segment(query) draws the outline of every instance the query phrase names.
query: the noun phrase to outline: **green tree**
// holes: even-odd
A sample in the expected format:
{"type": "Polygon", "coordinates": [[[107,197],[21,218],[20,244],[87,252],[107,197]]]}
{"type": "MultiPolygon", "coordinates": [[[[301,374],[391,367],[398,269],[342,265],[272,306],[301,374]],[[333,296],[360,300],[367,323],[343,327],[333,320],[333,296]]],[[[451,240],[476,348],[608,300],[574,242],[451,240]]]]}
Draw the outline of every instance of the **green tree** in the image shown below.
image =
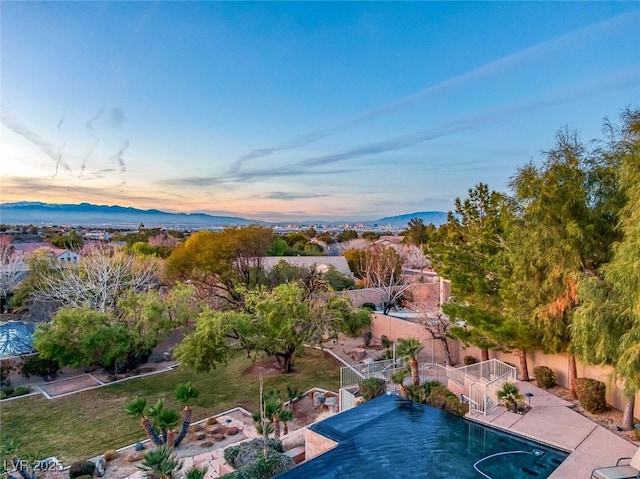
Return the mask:
{"type": "Polygon", "coordinates": [[[625,401],[622,424],[623,429],[628,430],[633,427],[633,413],[636,395],[640,389],[640,316],[637,307],[640,301],[640,274],[637,267],[640,257],[638,246],[640,242],[640,190],[640,110],[627,110],[622,114],[623,124],[619,138],[614,139],[607,150],[601,153],[605,166],[601,168],[600,173],[608,171],[613,180],[604,181],[605,185],[617,184],[618,189],[608,196],[612,204],[622,198],[625,202],[619,213],[618,230],[623,236],[613,247],[613,255],[610,262],[601,266],[597,273],[583,276],[578,286],[578,293],[581,303],[576,311],[572,326],[572,350],[585,362],[613,366],[615,376],[623,381],[625,401]]]}
{"type": "MultiPolygon", "coordinates": [[[[595,271],[606,256],[599,248],[601,244],[593,233],[603,223],[598,216],[600,210],[593,208],[593,196],[590,187],[586,149],[575,134],[565,130],[558,134],[556,147],[545,153],[545,161],[539,166],[529,164],[518,170],[511,182],[517,204],[517,209],[510,226],[507,245],[511,270],[509,302],[512,308],[517,308],[522,316],[528,316],[542,334],[542,343],[548,352],[568,351],[571,343],[571,325],[575,308],[578,302],[577,283],[579,276],[585,271],[595,271]]],[[[569,388],[575,397],[575,381],[577,374],[575,357],[569,350],[569,388]]]]}
{"type": "Polygon", "coordinates": [[[351,240],[356,239],[358,238],[358,234],[357,231],[350,229],[345,229],[337,235],[336,240],[338,242],[347,242],[351,240]]]}
{"type": "Polygon", "coordinates": [[[427,227],[424,223],[423,219],[419,218],[412,218],[408,223],[407,229],[401,233],[404,235],[404,242],[418,246],[422,246],[426,241],[428,237],[427,227]]]}
{"type": "Polygon", "coordinates": [[[50,243],[59,248],[77,251],[81,249],[83,244],[83,238],[79,233],[73,230],[65,235],[58,235],[51,239],[50,243]]]}

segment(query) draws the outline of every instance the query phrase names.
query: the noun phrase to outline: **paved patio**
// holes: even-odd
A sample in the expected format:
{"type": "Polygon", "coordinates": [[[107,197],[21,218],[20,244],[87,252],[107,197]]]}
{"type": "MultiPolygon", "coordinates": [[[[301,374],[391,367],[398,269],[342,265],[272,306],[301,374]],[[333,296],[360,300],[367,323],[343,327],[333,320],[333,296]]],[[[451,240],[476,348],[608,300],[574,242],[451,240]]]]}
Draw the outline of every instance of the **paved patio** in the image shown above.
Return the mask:
{"type": "Polygon", "coordinates": [[[480,413],[467,414],[469,419],[570,452],[569,456],[552,474],[548,479],[588,479],[593,469],[597,467],[614,465],[619,457],[632,457],[638,447],[608,430],[600,426],[573,410],[571,403],[529,383],[518,381],[517,386],[522,394],[531,393],[530,401],[531,409],[525,416],[509,412],[503,407],[499,406],[485,416],[480,413]]]}

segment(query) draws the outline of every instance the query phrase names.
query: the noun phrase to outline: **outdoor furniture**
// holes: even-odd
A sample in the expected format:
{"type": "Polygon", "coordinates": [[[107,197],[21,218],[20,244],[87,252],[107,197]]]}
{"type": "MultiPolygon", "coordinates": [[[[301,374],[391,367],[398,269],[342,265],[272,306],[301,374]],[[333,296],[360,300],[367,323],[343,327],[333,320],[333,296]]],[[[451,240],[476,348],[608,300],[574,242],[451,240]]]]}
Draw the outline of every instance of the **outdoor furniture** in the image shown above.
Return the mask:
{"type": "Polygon", "coordinates": [[[615,466],[597,468],[592,471],[591,479],[634,479],[632,478],[640,479],[640,447],[636,452],[633,457],[623,457],[618,459],[615,466]],[[629,460],[629,464],[621,464],[625,460],[629,460]]]}

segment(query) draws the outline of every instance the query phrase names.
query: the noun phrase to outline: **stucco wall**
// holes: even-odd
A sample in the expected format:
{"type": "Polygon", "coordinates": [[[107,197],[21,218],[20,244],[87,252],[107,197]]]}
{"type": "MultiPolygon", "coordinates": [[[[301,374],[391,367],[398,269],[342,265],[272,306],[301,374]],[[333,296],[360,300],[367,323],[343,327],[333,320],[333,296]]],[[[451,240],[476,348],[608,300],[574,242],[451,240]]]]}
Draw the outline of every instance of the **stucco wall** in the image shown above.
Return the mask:
{"type": "Polygon", "coordinates": [[[321,454],[336,446],[337,442],[308,429],[305,430],[305,460],[308,460],[321,454]]]}
{"type": "MultiPolygon", "coordinates": [[[[416,323],[380,314],[374,314],[372,333],[374,340],[379,341],[381,336],[385,334],[392,342],[400,338],[418,338],[425,347],[420,356],[421,361],[444,363],[444,352],[440,341],[431,339],[430,335],[423,327],[416,323]]],[[[564,354],[546,354],[541,351],[527,351],[527,359],[529,375],[533,380],[533,371],[536,366],[548,366],[554,371],[558,384],[564,387],[568,387],[568,356],[564,354]]],[[[577,366],[578,377],[588,377],[602,381],[607,385],[607,402],[618,409],[622,409],[623,401],[621,394],[621,388],[611,378],[612,369],[607,367],[584,365],[578,361],[577,366]]],[[[469,355],[474,357],[479,361],[481,357],[481,350],[475,346],[466,348],[457,339],[447,339],[454,364],[461,364],[463,357],[469,355]]],[[[491,350],[488,356],[512,364],[518,368],[518,374],[520,378],[520,360],[515,354],[491,350]]],[[[640,393],[636,397],[634,416],[640,419],[640,393]]]]}

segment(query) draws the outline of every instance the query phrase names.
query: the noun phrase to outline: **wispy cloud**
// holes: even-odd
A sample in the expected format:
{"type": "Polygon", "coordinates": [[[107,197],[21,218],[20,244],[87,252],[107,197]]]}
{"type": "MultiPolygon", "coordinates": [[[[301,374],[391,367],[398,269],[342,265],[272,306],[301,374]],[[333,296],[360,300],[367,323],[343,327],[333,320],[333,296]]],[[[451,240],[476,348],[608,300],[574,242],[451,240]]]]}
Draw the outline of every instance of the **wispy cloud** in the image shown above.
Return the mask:
{"type": "Polygon", "coordinates": [[[622,23],[640,21],[640,11],[633,11],[590,25],[510,54],[466,72],[425,88],[395,101],[375,108],[325,128],[302,135],[277,145],[253,150],[237,159],[232,165],[230,172],[235,173],[241,170],[246,162],[271,155],[276,153],[301,147],[395,111],[409,106],[417,102],[443,93],[451,89],[463,86],[469,82],[500,73],[520,63],[584,39],[589,39],[599,32],[615,28],[622,23]]]}
{"type": "Polygon", "coordinates": [[[320,194],[297,192],[272,192],[262,195],[256,195],[257,197],[265,199],[286,200],[303,199],[307,199],[328,197],[331,195],[325,194],[320,194]]]}
{"type": "Polygon", "coordinates": [[[119,168],[120,172],[123,173],[127,171],[127,167],[123,157],[124,154],[130,145],[129,139],[125,139],[123,146],[115,153],[117,154],[112,155],[111,159],[117,161],[119,168]]]}
{"type": "Polygon", "coordinates": [[[60,167],[61,167],[66,171],[71,172],[71,168],[63,158],[65,143],[63,142],[61,146],[57,147],[52,143],[44,139],[14,118],[7,115],[3,114],[2,119],[2,123],[13,132],[22,137],[37,147],[55,163],[55,167],[54,176],[56,176],[60,167]]]}

